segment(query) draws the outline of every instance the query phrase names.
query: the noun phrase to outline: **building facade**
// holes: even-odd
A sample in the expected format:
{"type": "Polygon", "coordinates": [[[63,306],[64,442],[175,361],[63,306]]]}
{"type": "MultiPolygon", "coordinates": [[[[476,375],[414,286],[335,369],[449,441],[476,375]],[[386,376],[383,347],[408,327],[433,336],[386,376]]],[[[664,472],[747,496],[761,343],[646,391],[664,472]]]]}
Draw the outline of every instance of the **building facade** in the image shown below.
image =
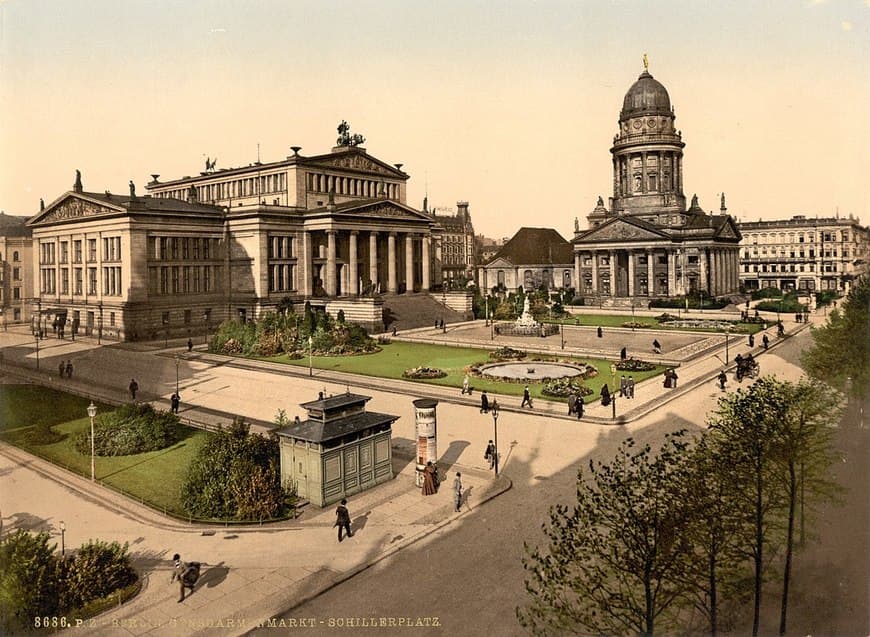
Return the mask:
{"type": "Polygon", "coordinates": [[[743,238],[741,242],[740,279],[743,286],[749,290],[775,287],[785,291],[803,290],[809,292],[829,291],[848,292],[852,282],[858,276],[867,272],[870,261],[870,228],[860,225],[859,221],[851,218],[808,218],[803,215],[796,215],[787,220],[744,222],[739,224],[743,238]]]}
{"type": "Polygon", "coordinates": [[[739,292],[738,266],[740,233],[734,220],[727,213],[723,194],[719,214],[704,212],[695,196],[687,209],[683,186],[683,143],[681,132],[675,128],[675,115],[667,90],[645,69],[626,94],[619,118],[619,128],[610,151],[612,156],[612,194],[606,207],[602,198],[587,217],[589,228],[583,232],[575,219],[574,254],[575,287],[578,295],[592,302],[612,303],[620,299],[667,297],[698,293],[719,296],[739,292]]]}
{"type": "Polygon", "coordinates": [[[0,322],[5,330],[9,324],[28,323],[31,319],[30,309],[33,296],[33,253],[31,231],[25,224],[28,218],[8,215],[0,212],[0,322]]]}
{"type": "MultiPolygon", "coordinates": [[[[456,210],[434,208],[432,212],[432,217],[435,223],[433,234],[436,238],[436,265],[440,274],[438,278],[442,285],[449,288],[474,278],[477,255],[473,226],[467,201],[457,201],[456,210]]],[[[424,198],[424,212],[428,212],[428,201],[424,198]]]]}
{"type": "Polygon", "coordinates": [[[545,286],[549,289],[569,289],[573,283],[572,245],[554,229],[524,227],[519,230],[490,260],[478,269],[478,279],[481,290],[513,291],[522,286],[526,292],[545,286]]]}
{"type": "Polygon", "coordinates": [[[432,284],[432,217],[405,204],[406,173],[373,157],[342,135],[330,153],[309,157],[299,155],[299,146],[283,161],[215,171],[213,162],[200,175],[162,182],[153,174],[145,196],[137,196],[131,182],[129,196],[84,191],[78,175],[75,186],[29,221],[34,237],[34,268],[39,272],[37,305],[60,320],[74,322],[82,330],[124,340],[201,333],[229,318],[249,319],[276,308],[282,301],[301,306],[306,301],[333,314],[342,309],[347,319],[373,330],[382,328],[383,293],[428,292],[432,284]]]}

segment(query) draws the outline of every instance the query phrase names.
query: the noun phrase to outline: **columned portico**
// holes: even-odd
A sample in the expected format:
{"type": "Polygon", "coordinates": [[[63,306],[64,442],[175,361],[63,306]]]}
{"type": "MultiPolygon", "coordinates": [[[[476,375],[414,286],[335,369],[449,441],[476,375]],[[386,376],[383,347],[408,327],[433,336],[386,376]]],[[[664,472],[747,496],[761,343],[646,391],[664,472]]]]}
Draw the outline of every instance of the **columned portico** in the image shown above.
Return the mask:
{"type": "Polygon", "coordinates": [[[327,296],[336,296],[336,278],[337,274],[336,261],[336,230],[326,230],[327,240],[327,257],[325,281],[324,286],[327,296]]]}
{"type": "Polygon", "coordinates": [[[648,296],[655,296],[655,277],[654,273],[655,269],[655,253],[653,249],[646,249],[647,261],[648,291],[648,296]]]}
{"type": "Polygon", "coordinates": [[[635,256],[632,250],[628,250],[628,297],[635,297],[635,269],[634,262],[635,256]]]}
{"type": "Polygon", "coordinates": [[[421,292],[428,292],[430,289],[430,272],[431,262],[430,257],[431,235],[425,235],[422,240],[422,273],[421,292]]]}
{"type": "Polygon", "coordinates": [[[599,279],[598,262],[599,256],[597,251],[592,251],[592,293],[596,296],[599,292],[599,279]]]}
{"type": "Polygon", "coordinates": [[[616,264],[617,252],[614,250],[610,250],[609,253],[610,286],[610,296],[614,297],[617,296],[617,271],[616,264]]]}

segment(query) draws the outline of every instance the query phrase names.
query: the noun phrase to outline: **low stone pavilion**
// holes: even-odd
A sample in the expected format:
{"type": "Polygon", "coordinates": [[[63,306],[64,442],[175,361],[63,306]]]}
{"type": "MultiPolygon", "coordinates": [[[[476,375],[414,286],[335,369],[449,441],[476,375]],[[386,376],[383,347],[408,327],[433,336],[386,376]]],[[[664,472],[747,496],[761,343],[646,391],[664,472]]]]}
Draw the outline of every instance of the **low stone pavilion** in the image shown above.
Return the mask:
{"type": "Polygon", "coordinates": [[[392,425],[400,416],[365,411],[365,405],[372,397],[347,393],[300,404],[309,413],[306,420],[284,427],[277,432],[279,439],[282,484],[295,484],[298,496],[320,507],[325,507],[349,495],[366,490],[393,478],[391,451],[392,425]]]}

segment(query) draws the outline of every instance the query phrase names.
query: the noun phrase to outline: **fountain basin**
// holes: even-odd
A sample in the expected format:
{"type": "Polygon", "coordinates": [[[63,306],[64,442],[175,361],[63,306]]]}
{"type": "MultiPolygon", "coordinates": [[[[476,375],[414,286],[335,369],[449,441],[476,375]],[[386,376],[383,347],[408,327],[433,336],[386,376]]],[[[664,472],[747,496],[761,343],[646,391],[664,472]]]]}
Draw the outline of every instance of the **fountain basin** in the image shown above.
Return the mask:
{"type": "Polygon", "coordinates": [[[535,361],[533,362],[506,362],[490,364],[479,368],[478,372],[483,376],[497,378],[508,378],[517,380],[540,381],[547,378],[551,379],[584,376],[588,370],[587,366],[556,362],[544,361],[535,361]]]}

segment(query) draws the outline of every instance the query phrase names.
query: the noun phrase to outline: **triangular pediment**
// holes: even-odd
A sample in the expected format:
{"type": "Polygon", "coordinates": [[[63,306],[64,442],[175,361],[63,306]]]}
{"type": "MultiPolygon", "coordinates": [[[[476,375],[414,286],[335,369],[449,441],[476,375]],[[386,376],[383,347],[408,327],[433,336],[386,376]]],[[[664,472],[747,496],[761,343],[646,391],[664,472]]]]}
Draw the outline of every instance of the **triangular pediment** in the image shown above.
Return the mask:
{"type": "Polygon", "coordinates": [[[671,240],[665,232],[649,227],[643,227],[629,219],[623,218],[616,218],[588,231],[573,242],[575,245],[580,244],[603,242],[628,241],[654,241],[671,240]]]}
{"type": "Polygon", "coordinates": [[[32,220],[29,225],[37,225],[62,221],[113,214],[123,211],[123,207],[112,207],[86,198],[76,194],[68,194],[54,202],[32,220]]]}
{"type": "Polygon", "coordinates": [[[484,266],[487,268],[507,268],[514,267],[512,263],[506,259],[502,257],[497,257],[489,262],[484,266]]]}
{"type": "Polygon", "coordinates": [[[728,219],[720,226],[719,230],[715,233],[715,237],[718,238],[735,239],[739,241],[742,237],[732,218],[728,216],[728,219]]]}
{"type": "Polygon", "coordinates": [[[431,223],[432,219],[423,213],[393,201],[387,200],[379,202],[361,205],[356,207],[344,208],[334,213],[346,216],[369,218],[387,219],[394,221],[398,220],[421,221],[425,221],[431,223]]]}
{"type": "Polygon", "coordinates": [[[313,158],[309,162],[305,162],[308,166],[351,170],[380,175],[393,178],[405,178],[406,174],[384,163],[358,151],[347,151],[313,158]]]}

